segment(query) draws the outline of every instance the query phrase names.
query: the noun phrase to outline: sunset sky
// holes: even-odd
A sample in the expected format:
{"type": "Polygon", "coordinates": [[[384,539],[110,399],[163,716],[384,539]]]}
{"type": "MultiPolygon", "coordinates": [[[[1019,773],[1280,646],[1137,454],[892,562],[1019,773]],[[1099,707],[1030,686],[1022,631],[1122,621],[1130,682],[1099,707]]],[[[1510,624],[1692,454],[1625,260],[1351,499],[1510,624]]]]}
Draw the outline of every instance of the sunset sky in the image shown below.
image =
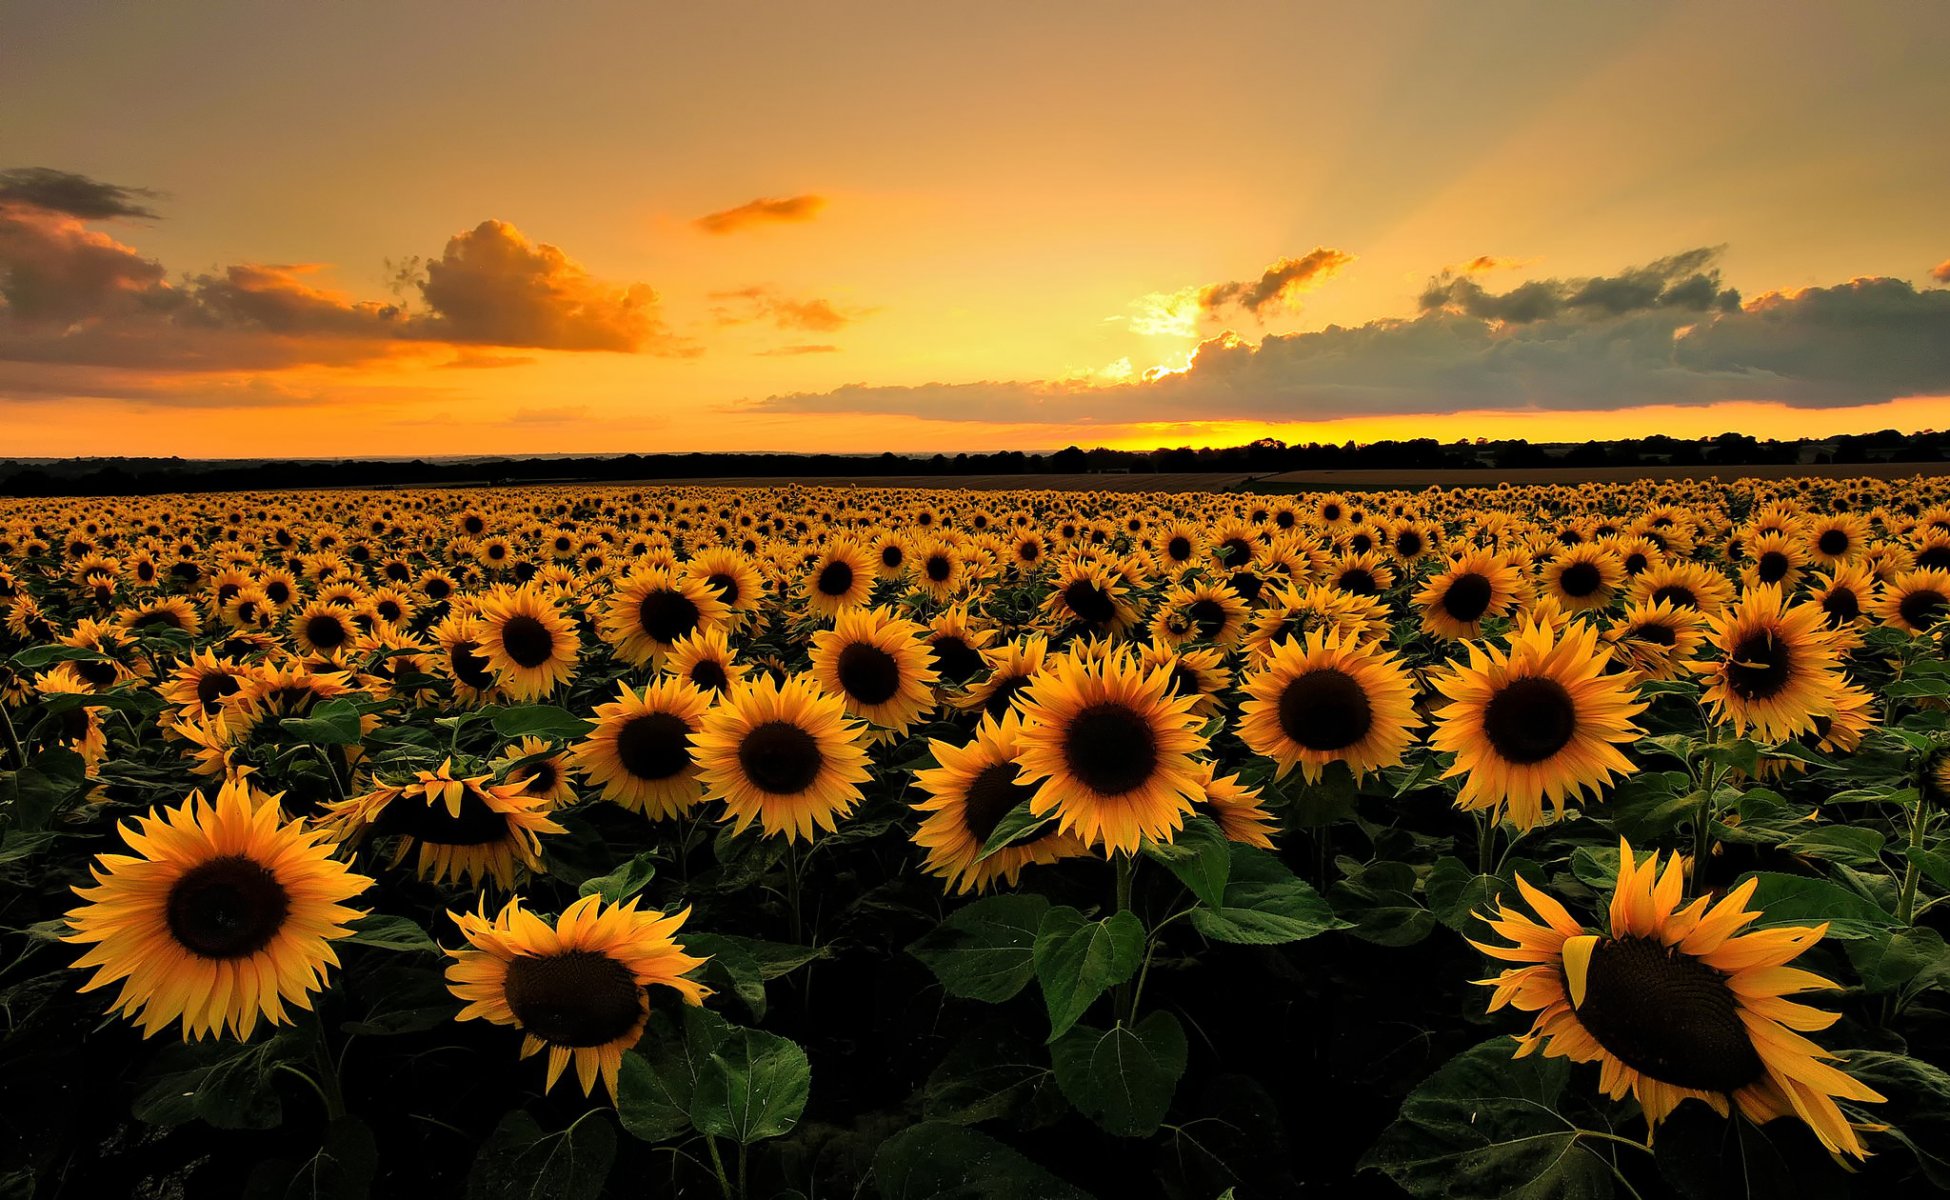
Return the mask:
{"type": "Polygon", "coordinates": [[[338,455],[749,450],[919,451],[1436,437],[1791,436],[1950,424],[1950,5],[1903,3],[856,4],[19,2],[0,3],[0,454],[338,455]]]}

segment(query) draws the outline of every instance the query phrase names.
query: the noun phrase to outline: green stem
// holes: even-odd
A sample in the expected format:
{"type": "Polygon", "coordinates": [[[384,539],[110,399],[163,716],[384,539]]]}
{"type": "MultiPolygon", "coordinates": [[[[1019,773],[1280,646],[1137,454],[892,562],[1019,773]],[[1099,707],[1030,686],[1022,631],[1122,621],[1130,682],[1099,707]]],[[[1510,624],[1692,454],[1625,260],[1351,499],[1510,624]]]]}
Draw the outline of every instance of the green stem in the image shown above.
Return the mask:
{"type": "Polygon", "coordinates": [[[738,1195],[742,1198],[748,1195],[747,1186],[747,1171],[748,1149],[747,1144],[741,1141],[739,1145],[737,1163],[737,1174],[736,1178],[738,1195]]]}
{"type": "Polygon", "coordinates": [[[16,771],[26,769],[27,759],[14,725],[4,703],[0,703],[0,725],[4,725],[7,743],[16,771]]]}
{"type": "Polygon", "coordinates": [[[1695,814],[1695,833],[1692,871],[1689,883],[1695,895],[1701,892],[1699,882],[1711,850],[1711,828],[1714,818],[1714,801],[1717,790],[1723,777],[1717,768],[1708,771],[1698,807],[1695,814]]]}
{"type": "MultiPolygon", "coordinates": [[[[1896,914],[1898,922],[1905,926],[1912,925],[1915,915],[1915,904],[1921,870],[1913,853],[1907,860],[1896,914]]],[[[1920,850],[1924,844],[1924,836],[1927,823],[1926,800],[1919,789],[1919,794],[1911,812],[1910,831],[1908,846],[1911,851],[1920,850]]]]}
{"type": "Polygon", "coordinates": [[[801,879],[799,858],[796,843],[789,843],[785,863],[787,875],[787,888],[791,939],[794,944],[803,944],[801,901],[801,879]]]}
{"type": "Polygon", "coordinates": [[[319,1068],[321,1096],[325,1102],[328,1119],[335,1122],[343,1118],[346,1114],[338,1067],[328,1043],[322,1019],[314,1018],[314,1056],[319,1068]]]}
{"type": "MultiPolygon", "coordinates": [[[[1135,868],[1131,854],[1120,851],[1114,856],[1115,880],[1115,903],[1118,914],[1131,910],[1132,880],[1135,868]]],[[[1126,1020],[1134,1011],[1130,984],[1121,982],[1115,987],[1112,1000],[1114,1017],[1119,1021],[1126,1020]]]]}
{"type": "Polygon", "coordinates": [[[1477,815],[1478,835],[1478,875],[1490,875],[1494,873],[1496,836],[1496,809],[1480,810],[1477,815]]]}
{"type": "Polygon", "coordinates": [[[1129,1009],[1126,1018],[1134,1027],[1141,999],[1158,941],[1154,936],[1147,939],[1145,954],[1134,986],[1131,992],[1129,1009]]]}
{"type": "Polygon", "coordinates": [[[705,1138],[712,1165],[723,1196],[727,1200],[732,1200],[734,1193],[726,1172],[723,1160],[714,1136],[707,1134],[705,1138]]]}

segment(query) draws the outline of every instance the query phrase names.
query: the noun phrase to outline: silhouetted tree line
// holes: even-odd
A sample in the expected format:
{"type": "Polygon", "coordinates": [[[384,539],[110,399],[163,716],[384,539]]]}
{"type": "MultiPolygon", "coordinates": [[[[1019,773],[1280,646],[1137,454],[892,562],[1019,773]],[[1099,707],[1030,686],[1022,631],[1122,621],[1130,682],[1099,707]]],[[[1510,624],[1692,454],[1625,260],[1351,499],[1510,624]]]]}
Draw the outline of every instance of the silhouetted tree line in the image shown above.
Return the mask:
{"type": "Polygon", "coordinates": [[[1294,470],[1523,468],[1661,465],[1707,467],[1808,463],[1939,462],[1950,456],[1950,433],[1884,431],[1862,435],[1777,441],[1730,433],[1699,440],[1653,437],[1544,446],[1519,440],[1441,442],[1434,440],[1289,444],[1271,438],[1226,448],[1162,448],[1146,451],[1068,448],[1045,455],[1011,451],[932,456],[716,453],[452,460],[236,461],[171,458],[93,458],[38,462],[0,462],[0,496],[127,495],[173,492],[499,483],[583,482],[732,477],[875,477],[926,475],[1047,475],[1091,472],[1268,474],[1294,470]]]}

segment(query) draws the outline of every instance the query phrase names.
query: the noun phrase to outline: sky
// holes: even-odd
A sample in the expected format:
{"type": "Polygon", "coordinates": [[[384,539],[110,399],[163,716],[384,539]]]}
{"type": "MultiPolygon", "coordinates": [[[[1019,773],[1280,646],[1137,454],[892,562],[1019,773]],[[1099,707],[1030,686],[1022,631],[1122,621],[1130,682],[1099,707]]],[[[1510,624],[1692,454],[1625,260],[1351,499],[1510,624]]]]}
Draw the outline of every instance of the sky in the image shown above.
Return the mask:
{"type": "Polygon", "coordinates": [[[0,454],[229,456],[811,450],[871,453],[1434,438],[1793,435],[1950,427],[1950,6],[1908,3],[1260,3],[722,4],[435,2],[0,3],[0,454]]]}

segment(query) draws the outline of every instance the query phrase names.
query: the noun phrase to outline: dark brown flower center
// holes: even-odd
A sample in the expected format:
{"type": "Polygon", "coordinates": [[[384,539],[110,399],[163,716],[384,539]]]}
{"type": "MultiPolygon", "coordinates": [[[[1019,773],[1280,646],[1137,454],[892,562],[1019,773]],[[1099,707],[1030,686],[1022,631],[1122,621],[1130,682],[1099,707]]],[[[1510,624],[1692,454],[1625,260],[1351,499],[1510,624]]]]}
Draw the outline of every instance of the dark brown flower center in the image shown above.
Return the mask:
{"type": "Polygon", "coordinates": [[[452,814],[444,800],[429,801],[423,794],[403,794],[386,805],[375,824],[376,831],[383,835],[401,835],[437,845],[472,846],[501,842],[509,836],[508,817],[488,805],[473,786],[464,788],[458,817],[452,814]]]}
{"type": "Polygon", "coordinates": [[[945,583],[952,574],[953,562],[944,555],[930,555],[925,562],[925,572],[929,580],[935,583],[945,583]]]}
{"type": "Polygon", "coordinates": [[[1189,607],[1189,612],[1198,629],[1200,637],[1207,640],[1213,639],[1225,628],[1228,615],[1224,606],[1217,601],[1209,598],[1203,598],[1193,602],[1189,607]]]}
{"type": "Polygon", "coordinates": [[[1072,719],[1064,739],[1064,755],[1071,774],[1087,787],[1103,795],[1122,795],[1148,782],[1158,765],[1156,737],[1147,719],[1121,703],[1105,702],[1086,707],[1072,719]]]}
{"type": "Polygon", "coordinates": [[[1471,572],[1454,578],[1442,594],[1441,605],[1447,616],[1461,623],[1470,623],[1479,620],[1489,608],[1493,595],[1493,588],[1490,580],[1482,574],[1471,572]]]}
{"type": "Polygon", "coordinates": [[[689,676],[692,683],[705,691],[715,691],[724,689],[730,683],[722,662],[708,658],[699,660],[692,665],[689,676]]]}
{"type": "Polygon", "coordinates": [[[1670,950],[1654,938],[1629,938],[1600,941],[1590,960],[1583,1003],[1576,1010],[1579,1022],[1613,1056],[1653,1079],[1676,1086],[1715,1092],[1732,1092],[1757,1080],[1765,1068],[1740,1018],[1738,1004],[1723,975],[1690,956],[1670,950]]]}
{"type": "Polygon", "coordinates": [[[290,895],[269,869],[245,855],[229,855],[206,861],[186,872],[171,888],[165,906],[165,921],[174,940],[197,956],[212,959],[233,959],[255,954],[271,942],[283,925],[290,911],[290,895]]]}
{"type": "Polygon", "coordinates": [[[503,649],[520,667],[532,669],[550,661],[554,651],[555,636],[539,619],[527,614],[518,614],[505,621],[501,631],[503,649]]]}
{"type": "Polygon", "coordinates": [[[897,694],[901,683],[900,665],[890,653],[868,642],[854,642],[847,645],[838,656],[836,664],[838,678],[842,688],[855,702],[865,705],[882,705],[897,694]]]}
{"type": "Polygon", "coordinates": [[[595,951],[577,950],[551,955],[522,955],[510,961],[503,989],[508,1005],[524,1031],[554,1045],[575,1048],[602,1046],[632,1033],[643,1015],[643,990],[626,967],[606,955],[595,951]]]}
{"type": "Polygon", "coordinates": [[[1372,706],[1359,682],[1341,669],[1331,667],[1307,671],[1289,681],[1277,700],[1280,727],[1289,739],[1310,750],[1324,752],[1339,751],[1364,739],[1372,725],[1372,706]]]}
{"type": "Polygon", "coordinates": [[[1690,588],[1676,584],[1669,584],[1658,588],[1652,593],[1651,600],[1655,603],[1663,601],[1671,603],[1674,607],[1699,607],[1696,595],[1690,588]]]}
{"type": "Polygon", "coordinates": [[[1009,678],[996,685],[988,700],[984,703],[984,710],[986,714],[999,720],[1008,714],[1016,697],[1029,686],[1030,678],[1025,675],[1017,675],[1009,678]]]}
{"type": "Polygon", "coordinates": [[[1378,582],[1373,574],[1365,568],[1356,567],[1343,571],[1336,580],[1336,586],[1341,590],[1355,595],[1370,596],[1377,595],[1380,590],[1378,582]]]}
{"type": "Polygon", "coordinates": [[[457,679],[467,686],[477,690],[485,690],[494,685],[494,677],[489,668],[488,659],[474,652],[480,647],[471,640],[456,645],[449,651],[449,663],[457,679]]]}
{"type": "Polygon", "coordinates": [[[950,682],[961,683],[970,678],[982,668],[985,661],[980,653],[968,645],[962,637],[951,635],[938,635],[931,644],[932,662],[939,675],[950,682]]]}
{"type": "Polygon", "coordinates": [[[1667,646],[1672,646],[1676,644],[1677,637],[1674,629],[1666,625],[1648,622],[1634,626],[1628,632],[1627,636],[1635,640],[1667,646]]]}
{"type": "Polygon", "coordinates": [[[1775,696],[1788,686],[1794,676],[1794,656],[1789,646],[1783,641],[1772,636],[1771,631],[1764,630],[1749,635],[1742,640],[1727,657],[1725,675],[1728,687],[1745,700],[1764,700],[1775,696]]]}
{"type": "Polygon", "coordinates": [[[236,677],[226,673],[214,672],[203,676],[197,681],[196,694],[206,711],[213,711],[218,708],[223,697],[237,693],[241,688],[241,684],[236,677]]]}
{"type": "MultiPolygon", "coordinates": [[[[1002,762],[985,767],[970,783],[964,801],[964,824],[978,844],[986,843],[1003,817],[1035,795],[1037,789],[1017,783],[1019,769],[1014,762],[1002,762]]],[[[1036,834],[1016,844],[1027,844],[1054,833],[1057,826],[1052,822],[1036,834]]]]}
{"type": "Polygon", "coordinates": [[[681,592],[670,589],[659,589],[647,593],[638,604],[639,628],[653,640],[666,644],[672,643],[692,632],[698,625],[700,614],[696,604],[681,592]]]}
{"type": "Polygon", "coordinates": [[[1850,541],[1848,534],[1841,528],[1830,528],[1822,532],[1817,539],[1817,547],[1822,554],[1831,557],[1841,556],[1849,549],[1850,541]]]}
{"type": "Polygon", "coordinates": [[[746,776],[761,790],[777,795],[796,795],[808,789],[818,777],[824,762],[824,756],[815,737],[797,725],[786,721],[772,721],[757,726],[748,733],[739,747],[739,761],[746,776]]]}
{"type": "Polygon", "coordinates": [[[639,779],[659,780],[671,777],[690,765],[692,758],[689,742],[690,728],[681,717],[669,712],[650,712],[631,717],[616,734],[616,753],[625,770],[639,779]]]}
{"type": "Polygon", "coordinates": [[[1531,764],[1551,759],[1571,741],[1577,726],[1576,703],[1566,688],[1554,678],[1531,676],[1512,681],[1496,693],[1485,707],[1483,719],[1484,734],[1500,757],[1517,764],[1531,764]]]}
{"type": "Polygon", "coordinates": [[[848,562],[836,560],[827,564],[818,574],[816,585],[819,592],[829,597],[844,596],[853,587],[855,576],[854,570],[848,562]]]}
{"type": "Polygon", "coordinates": [[[1840,628],[1855,621],[1861,614],[1860,602],[1854,591],[1846,587],[1837,587],[1821,600],[1821,605],[1827,616],[1827,623],[1830,628],[1840,628]]]}
{"type": "Polygon", "coordinates": [[[1787,555],[1779,551],[1771,550],[1761,554],[1756,563],[1756,570],[1759,578],[1765,583],[1777,583],[1787,575],[1792,565],[1787,555]]]}
{"type": "Polygon", "coordinates": [[[1933,588],[1916,588],[1902,596],[1897,607],[1902,619],[1913,628],[1919,630],[1926,629],[1937,620],[1946,604],[1946,596],[1933,588]]]}
{"type": "Polygon", "coordinates": [[[1188,560],[1192,557],[1193,547],[1189,538],[1182,536],[1175,536],[1166,542],[1166,552],[1169,559],[1175,562],[1182,562],[1188,560]]]}
{"type": "Polygon", "coordinates": [[[1109,594],[1087,579],[1078,579],[1068,584],[1063,593],[1066,605],[1081,620],[1089,624],[1098,625],[1109,624],[1116,616],[1115,604],[1109,594]]]}
{"type": "Polygon", "coordinates": [[[1566,595],[1576,599],[1584,599],[1596,593],[1602,585],[1602,574],[1596,565],[1588,561],[1579,561],[1570,565],[1560,574],[1559,585],[1566,595]]]}

